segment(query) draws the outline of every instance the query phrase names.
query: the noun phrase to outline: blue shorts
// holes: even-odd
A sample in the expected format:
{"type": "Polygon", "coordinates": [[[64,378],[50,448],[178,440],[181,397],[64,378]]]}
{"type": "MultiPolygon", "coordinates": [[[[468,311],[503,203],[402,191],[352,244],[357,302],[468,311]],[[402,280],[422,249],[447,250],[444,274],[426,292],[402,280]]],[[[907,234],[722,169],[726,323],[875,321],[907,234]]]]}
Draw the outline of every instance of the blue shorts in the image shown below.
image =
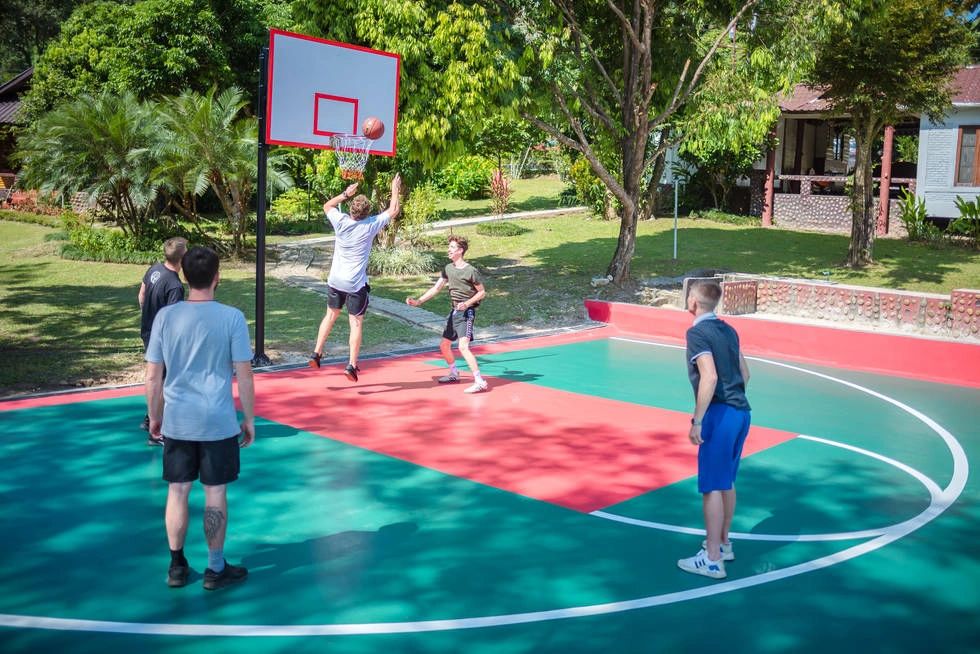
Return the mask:
{"type": "Polygon", "coordinates": [[[733,489],[745,440],[749,430],[751,415],[750,411],[735,408],[724,403],[713,403],[709,407],[702,421],[702,443],[699,447],[698,456],[698,491],[703,493],[733,489]]]}

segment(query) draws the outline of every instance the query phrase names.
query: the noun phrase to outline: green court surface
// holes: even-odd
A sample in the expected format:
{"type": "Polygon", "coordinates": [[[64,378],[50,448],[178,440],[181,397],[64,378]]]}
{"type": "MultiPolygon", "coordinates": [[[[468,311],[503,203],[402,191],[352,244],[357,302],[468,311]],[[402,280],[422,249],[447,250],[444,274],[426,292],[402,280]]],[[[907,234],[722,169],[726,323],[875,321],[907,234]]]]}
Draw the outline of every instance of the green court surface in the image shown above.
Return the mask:
{"type": "MultiPolygon", "coordinates": [[[[137,395],[4,410],[0,403],[0,530],[0,652],[459,652],[476,653],[553,652],[980,652],[980,558],[980,486],[972,472],[980,454],[980,390],[778,361],[750,360],[753,424],[798,435],[744,459],[739,475],[739,504],[733,527],[736,555],[723,582],[684,574],[674,562],[695,552],[700,544],[701,502],[693,476],[589,514],[526,497],[263,418],[255,445],[243,453],[243,477],[229,487],[228,559],[249,566],[250,577],[243,585],[210,594],[199,587],[206,551],[198,523],[204,497],[199,487],[191,494],[192,520],[186,551],[196,575],[186,589],[169,589],[164,582],[168,558],[162,517],[167,485],[161,480],[161,450],[144,446],[138,428],[145,402],[137,395]]],[[[599,399],[689,413],[693,403],[680,348],[640,340],[600,338],[541,346],[527,341],[480,356],[481,371],[492,379],[490,394],[458,397],[452,410],[473,407],[473,430],[488,443],[506,416],[490,405],[495,381],[515,383],[529,397],[543,389],[572,395],[585,409],[599,399]]],[[[456,436],[431,425],[431,448],[438,448],[456,436]]],[[[371,395],[365,404],[398,402],[398,391],[371,395]]],[[[373,361],[372,369],[407,364],[373,361]]]]}

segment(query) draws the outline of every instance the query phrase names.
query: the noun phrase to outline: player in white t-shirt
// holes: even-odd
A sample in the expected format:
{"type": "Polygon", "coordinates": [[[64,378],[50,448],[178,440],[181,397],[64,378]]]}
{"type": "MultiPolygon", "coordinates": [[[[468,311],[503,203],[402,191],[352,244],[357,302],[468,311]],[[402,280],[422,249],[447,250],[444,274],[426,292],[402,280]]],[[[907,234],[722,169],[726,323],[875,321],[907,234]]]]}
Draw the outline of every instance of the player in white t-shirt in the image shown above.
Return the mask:
{"type": "Polygon", "coordinates": [[[310,367],[319,368],[324,345],[334,324],[345,304],[348,308],[350,331],[349,345],[350,349],[349,362],[345,369],[345,374],[349,380],[357,382],[359,369],[357,364],[362,338],[363,319],[369,303],[369,287],[367,272],[368,261],[375,236],[400,213],[401,176],[396,174],[391,183],[391,198],[388,208],[380,214],[370,215],[372,207],[368,198],[363,194],[355,196],[359,183],[349,185],[343,193],[327,201],[324,205],[324,211],[335,232],[334,254],[328,279],[328,307],[319,327],[315,347],[309,359],[310,367]],[[340,204],[351,198],[348,214],[339,209],[340,204]]]}

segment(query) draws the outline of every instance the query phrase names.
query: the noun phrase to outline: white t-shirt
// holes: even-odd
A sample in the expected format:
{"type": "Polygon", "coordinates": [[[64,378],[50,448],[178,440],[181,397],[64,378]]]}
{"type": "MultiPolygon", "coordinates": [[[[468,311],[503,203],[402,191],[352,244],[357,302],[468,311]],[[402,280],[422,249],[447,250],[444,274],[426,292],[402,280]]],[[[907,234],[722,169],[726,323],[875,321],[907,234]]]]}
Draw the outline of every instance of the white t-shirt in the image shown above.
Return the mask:
{"type": "Polygon", "coordinates": [[[336,235],[333,258],[327,282],[329,286],[344,292],[355,293],[368,283],[367,269],[369,257],[374,238],[390,222],[390,215],[386,212],[355,221],[351,216],[334,207],[327,214],[327,218],[333,227],[336,235]]]}
{"type": "Polygon", "coordinates": [[[253,356],[245,317],[240,310],[214,301],[202,302],[185,301],[161,308],[154,321],[145,357],[149,362],[166,364],[162,435],[181,440],[205,441],[220,440],[237,435],[240,431],[232,391],[233,363],[250,361],[253,356]]]}

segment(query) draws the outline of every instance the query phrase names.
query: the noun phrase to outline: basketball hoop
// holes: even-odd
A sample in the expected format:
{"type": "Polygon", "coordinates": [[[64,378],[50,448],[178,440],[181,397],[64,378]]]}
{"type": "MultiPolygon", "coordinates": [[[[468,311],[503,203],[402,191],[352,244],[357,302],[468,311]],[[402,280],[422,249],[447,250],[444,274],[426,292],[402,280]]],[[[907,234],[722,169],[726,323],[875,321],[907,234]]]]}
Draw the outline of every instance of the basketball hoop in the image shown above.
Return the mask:
{"type": "Polygon", "coordinates": [[[362,180],[364,171],[369,155],[369,151],[372,141],[364,136],[343,134],[339,134],[329,137],[336,154],[342,178],[346,180],[362,180]]]}

